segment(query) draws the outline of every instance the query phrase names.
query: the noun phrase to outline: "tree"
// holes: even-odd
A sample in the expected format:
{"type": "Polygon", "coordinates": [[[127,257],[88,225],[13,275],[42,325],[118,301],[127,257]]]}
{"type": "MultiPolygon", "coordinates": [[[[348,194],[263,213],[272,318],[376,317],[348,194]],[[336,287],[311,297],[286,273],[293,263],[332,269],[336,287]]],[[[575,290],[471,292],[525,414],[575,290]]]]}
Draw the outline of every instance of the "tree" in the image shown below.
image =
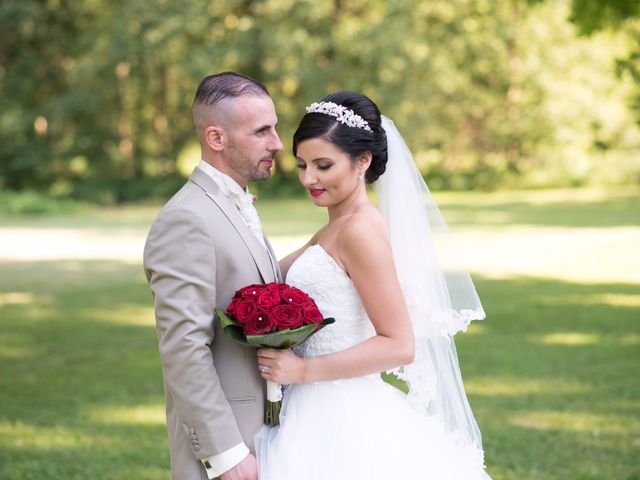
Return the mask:
{"type": "MultiPolygon", "coordinates": [[[[267,84],[279,113],[281,135],[287,146],[306,105],[335,90],[358,90],[370,96],[399,127],[414,152],[420,167],[436,188],[492,188],[516,183],[538,185],[582,182],[604,157],[631,158],[638,152],[637,131],[624,126],[629,108],[621,100],[628,90],[628,78],[616,90],[613,63],[604,65],[619,52],[620,36],[612,32],[616,25],[632,34],[637,23],[637,9],[631,1],[596,2],[573,0],[575,21],[605,29],[604,33],[579,38],[567,20],[567,2],[526,2],[510,0],[397,0],[200,0],[144,2],[140,0],[8,0],[0,4],[0,187],[14,189],[36,189],[52,195],[73,195],[103,201],[120,201],[155,194],[165,197],[183,182],[177,159],[186,158],[195,143],[189,106],[198,80],[214,71],[239,70],[267,84]],[[568,169],[577,157],[588,159],[580,172],[568,169]],[[570,90],[578,84],[582,95],[570,90]]],[[[267,189],[295,183],[295,163],[288,149],[278,159],[276,182],[267,189]]],[[[620,74],[639,82],[637,43],[636,54],[618,58],[620,74]]],[[[620,176],[628,179],[634,170],[622,169],[620,176]]]]}

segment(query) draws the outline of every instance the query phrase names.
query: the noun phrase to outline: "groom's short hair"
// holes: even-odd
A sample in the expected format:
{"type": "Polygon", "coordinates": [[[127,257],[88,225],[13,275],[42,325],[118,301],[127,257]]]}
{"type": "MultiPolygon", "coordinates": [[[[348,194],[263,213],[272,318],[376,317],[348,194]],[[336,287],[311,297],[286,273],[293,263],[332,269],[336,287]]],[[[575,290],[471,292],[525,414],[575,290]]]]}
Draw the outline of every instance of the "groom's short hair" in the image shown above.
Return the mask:
{"type": "Polygon", "coordinates": [[[192,106],[192,115],[194,124],[199,135],[208,125],[211,120],[215,117],[216,109],[224,100],[236,98],[242,95],[271,96],[265,86],[256,80],[248,76],[234,72],[222,72],[206,76],[200,83],[196,91],[192,106]]]}
{"type": "Polygon", "coordinates": [[[205,77],[200,83],[197,89],[194,99],[193,104],[203,105],[211,107],[226,98],[234,98],[246,94],[251,94],[260,96],[265,95],[269,95],[267,88],[255,79],[235,72],[222,72],[205,77]]]}

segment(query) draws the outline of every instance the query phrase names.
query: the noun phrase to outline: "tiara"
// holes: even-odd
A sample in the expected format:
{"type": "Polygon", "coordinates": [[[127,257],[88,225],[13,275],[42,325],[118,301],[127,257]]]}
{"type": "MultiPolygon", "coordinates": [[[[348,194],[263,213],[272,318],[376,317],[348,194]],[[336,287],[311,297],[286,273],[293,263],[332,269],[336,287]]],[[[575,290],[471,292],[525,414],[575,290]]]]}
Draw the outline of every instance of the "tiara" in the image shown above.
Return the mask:
{"type": "Polygon", "coordinates": [[[348,126],[363,129],[367,131],[372,131],[367,121],[360,116],[354,113],[354,111],[343,106],[330,102],[321,102],[315,102],[305,108],[308,113],[320,113],[332,116],[336,118],[338,122],[348,126]]]}

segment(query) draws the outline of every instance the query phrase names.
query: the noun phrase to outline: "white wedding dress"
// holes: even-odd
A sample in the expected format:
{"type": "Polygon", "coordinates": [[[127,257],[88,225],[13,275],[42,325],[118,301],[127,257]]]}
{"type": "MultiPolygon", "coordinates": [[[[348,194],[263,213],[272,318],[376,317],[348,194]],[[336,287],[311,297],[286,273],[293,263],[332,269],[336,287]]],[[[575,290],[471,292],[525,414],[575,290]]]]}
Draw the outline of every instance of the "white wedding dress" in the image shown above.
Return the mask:
{"type": "MultiPolygon", "coordinates": [[[[279,427],[272,428],[264,426],[256,436],[256,451],[260,472],[260,480],[385,480],[396,479],[463,480],[490,479],[484,469],[483,452],[474,445],[459,445],[438,420],[421,413],[410,405],[403,393],[383,381],[377,373],[351,379],[290,385],[285,391],[279,427]]],[[[333,317],[337,322],[324,328],[295,349],[298,355],[306,357],[321,355],[349,348],[374,335],[374,330],[351,279],[319,244],[308,248],[292,265],[287,276],[287,283],[300,288],[314,298],[324,317],[333,317]]]]}

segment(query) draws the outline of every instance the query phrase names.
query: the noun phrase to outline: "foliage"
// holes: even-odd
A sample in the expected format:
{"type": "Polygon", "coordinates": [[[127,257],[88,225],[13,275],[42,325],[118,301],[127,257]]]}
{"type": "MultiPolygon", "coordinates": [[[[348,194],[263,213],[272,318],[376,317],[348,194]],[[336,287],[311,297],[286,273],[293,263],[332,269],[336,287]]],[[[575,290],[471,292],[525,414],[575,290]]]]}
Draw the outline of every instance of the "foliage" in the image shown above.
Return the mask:
{"type": "MultiPolygon", "coordinates": [[[[286,145],[306,104],[340,88],[363,91],[379,103],[383,111],[397,123],[435,187],[465,188],[531,185],[638,182],[640,172],[636,160],[640,149],[640,133],[630,109],[640,107],[631,89],[640,76],[632,37],[607,31],[590,38],[579,37],[567,18],[578,14],[621,21],[637,12],[631,0],[608,2],[575,2],[572,15],[566,1],[548,3],[476,0],[437,1],[331,0],[237,0],[158,2],[91,0],[6,0],[0,8],[0,188],[35,189],[54,196],[72,195],[109,204],[149,196],[164,196],[177,189],[183,180],[177,159],[187,157],[187,166],[197,159],[189,109],[195,86],[204,75],[220,70],[238,70],[258,78],[270,88],[280,115],[280,131],[286,145]],[[626,77],[616,78],[614,57],[626,77]]],[[[295,182],[294,163],[289,151],[278,158],[278,185],[261,187],[268,194],[289,190],[295,182]]]]}
{"type": "Polygon", "coordinates": [[[588,35],[600,30],[622,29],[628,35],[632,47],[627,52],[616,59],[617,65],[616,72],[621,78],[625,73],[630,76],[635,86],[631,106],[636,114],[636,121],[640,125],[640,3],[636,0],[626,0],[600,1],[594,2],[586,0],[573,0],[571,20],[578,25],[581,33],[588,35]]]}
{"type": "Polygon", "coordinates": [[[81,202],[68,199],[52,199],[36,191],[30,190],[20,192],[0,191],[0,214],[15,216],[34,215],[48,215],[75,212],[85,209],[86,205],[81,202]]]}
{"type": "MultiPolygon", "coordinates": [[[[620,31],[628,37],[629,47],[624,53],[618,52],[615,59],[617,75],[622,78],[626,73],[635,86],[630,104],[636,115],[636,122],[640,124],[640,3],[636,0],[572,0],[569,18],[577,27],[580,34],[588,36],[600,31],[620,31]]],[[[531,5],[545,0],[529,0],[531,5]]]]}
{"type": "Polygon", "coordinates": [[[629,19],[640,17],[640,3],[635,0],[572,0],[571,5],[571,20],[578,25],[582,33],[590,34],[597,30],[607,27],[611,27],[616,28],[629,19]]]}

